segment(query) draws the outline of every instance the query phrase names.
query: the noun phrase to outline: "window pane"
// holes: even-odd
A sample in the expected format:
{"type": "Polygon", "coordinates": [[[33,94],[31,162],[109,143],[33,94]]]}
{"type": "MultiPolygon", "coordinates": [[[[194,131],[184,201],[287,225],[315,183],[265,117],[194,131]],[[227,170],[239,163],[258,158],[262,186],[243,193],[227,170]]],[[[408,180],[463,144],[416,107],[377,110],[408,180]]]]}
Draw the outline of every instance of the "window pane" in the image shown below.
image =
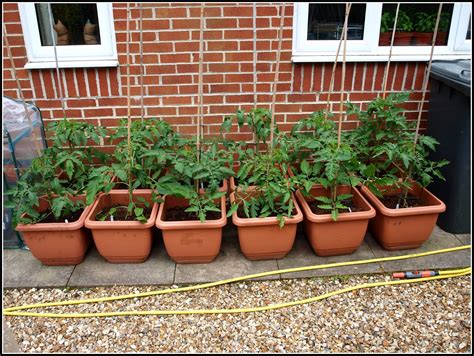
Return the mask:
{"type": "MultiPolygon", "coordinates": [[[[54,21],[54,34],[57,45],[83,45],[100,44],[100,35],[97,11],[97,6],[94,4],[76,4],[51,4],[54,21]]],[[[48,4],[44,3],[37,3],[35,6],[42,46],[51,46],[53,45],[48,4]]]]}
{"type": "MultiPolygon", "coordinates": [[[[341,38],[345,17],[345,4],[309,4],[308,25],[308,31],[307,40],[337,40],[341,38]]],[[[349,16],[349,20],[347,36],[348,40],[363,40],[366,6],[365,4],[352,4],[349,16]]]]}
{"type": "MultiPolygon", "coordinates": [[[[397,22],[397,29],[395,33],[394,46],[429,46],[431,45],[439,7],[439,4],[401,4],[397,22]]],[[[390,44],[396,10],[396,4],[384,4],[382,12],[381,29],[379,44],[381,46],[389,46],[390,44]]],[[[447,45],[453,10],[453,4],[443,4],[435,46],[443,46],[447,45]]]]}

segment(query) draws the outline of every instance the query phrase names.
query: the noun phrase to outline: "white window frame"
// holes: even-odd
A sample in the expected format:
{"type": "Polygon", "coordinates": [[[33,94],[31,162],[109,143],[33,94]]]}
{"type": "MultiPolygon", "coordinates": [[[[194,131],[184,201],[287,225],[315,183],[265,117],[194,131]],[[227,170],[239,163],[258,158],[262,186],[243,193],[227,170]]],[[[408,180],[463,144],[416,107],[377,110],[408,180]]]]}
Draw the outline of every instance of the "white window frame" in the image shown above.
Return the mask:
{"type": "MultiPolygon", "coordinates": [[[[323,62],[334,61],[339,41],[335,40],[307,40],[309,3],[294,3],[293,27],[292,62],[323,62]]],[[[346,61],[350,62],[371,61],[388,61],[390,46],[378,46],[383,3],[366,3],[366,11],[363,40],[347,40],[347,46],[346,61]]],[[[433,55],[433,59],[471,59],[471,40],[465,40],[471,12],[471,3],[454,3],[452,18],[447,46],[436,46],[433,55]]],[[[431,46],[393,46],[391,61],[422,61],[429,60],[431,46]]],[[[342,52],[338,56],[338,61],[342,61],[342,52]]]]}
{"type": "MultiPolygon", "coordinates": [[[[95,3],[97,7],[97,11],[101,43],[96,45],[77,45],[57,46],[56,49],[58,60],[58,68],[64,68],[99,67],[111,67],[118,66],[118,61],[115,36],[112,5],[111,3],[95,3]]],[[[53,46],[42,46],[41,42],[38,22],[36,16],[35,7],[35,3],[19,3],[19,10],[25,43],[27,51],[28,61],[25,66],[26,69],[55,68],[56,64],[53,46]]]]}

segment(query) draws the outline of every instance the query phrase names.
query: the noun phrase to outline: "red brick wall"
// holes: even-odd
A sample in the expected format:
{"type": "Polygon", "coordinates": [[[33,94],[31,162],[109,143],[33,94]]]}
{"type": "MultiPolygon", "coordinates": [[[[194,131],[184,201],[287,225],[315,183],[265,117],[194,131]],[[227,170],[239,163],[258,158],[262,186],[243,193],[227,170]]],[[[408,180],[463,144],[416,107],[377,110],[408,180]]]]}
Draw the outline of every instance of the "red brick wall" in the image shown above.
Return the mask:
{"type": "MultiPolygon", "coordinates": [[[[165,119],[177,127],[180,132],[194,134],[197,111],[200,3],[143,3],[143,29],[144,93],[145,117],[157,117],[165,119]]],[[[253,34],[252,3],[206,3],[205,14],[206,25],[203,69],[204,115],[205,134],[217,134],[224,115],[235,113],[238,108],[253,108],[253,34]]],[[[119,68],[89,68],[61,69],[67,116],[113,127],[127,114],[126,81],[126,3],[113,3],[119,68]]],[[[295,121],[325,107],[333,63],[291,63],[293,6],[287,3],[285,16],[279,80],[277,91],[276,119],[281,130],[289,130],[295,121]]],[[[27,60],[17,5],[3,3],[3,16],[17,71],[25,97],[35,102],[41,108],[45,122],[63,118],[55,69],[31,70],[22,69],[27,60]]],[[[275,62],[278,43],[279,5],[270,3],[257,3],[257,46],[258,106],[269,107],[271,102],[271,84],[274,79],[275,62]]],[[[362,105],[380,94],[386,62],[348,63],[345,84],[349,100],[362,105]]],[[[389,91],[412,90],[413,94],[407,106],[409,118],[416,119],[425,67],[425,62],[392,62],[387,85],[389,91]]],[[[131,74],[132,114],[135,119],[140,117],[140,89],[139,10],[133,2],[131,27],[132,41],[130,45],[131,61],[131,74]]],[[[4,44],[3,57],[3,95],[19,97],[4,44]]],[[[336,73],[334,93],[331,97],[332,111],[338,112],[341,83],[341,64],[336,73]]],[[[244,132],[236,132],[235,139],[250,139],[250,135],[244,132]]],[[[348,119],[344,124],[344,129],[351,129],[356,123],[348,119]]],[[[423,115],[422,129],[426,126],[427,103],[423,115]]]]}

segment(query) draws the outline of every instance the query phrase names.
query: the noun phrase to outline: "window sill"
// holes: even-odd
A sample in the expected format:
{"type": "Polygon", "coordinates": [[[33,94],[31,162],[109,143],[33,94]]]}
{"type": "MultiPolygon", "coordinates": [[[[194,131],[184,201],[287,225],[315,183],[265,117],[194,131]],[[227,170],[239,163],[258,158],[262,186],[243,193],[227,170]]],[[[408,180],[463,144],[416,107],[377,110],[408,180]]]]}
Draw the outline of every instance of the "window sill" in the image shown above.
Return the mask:
{"type": "MultiPolygon", "coordinates": [[[[58,61],[58,68],[87,68],[108,67],[117,67],[119,63],[118,64],[118,60],[93,60],[89,61],[58,61]]],[[[47,69],[56,68],[56,61],[48,62],[29,62],[25,64],[24,69],[47,69]]]]}
{"type": "MultiPolygon", "coordinates": [[[[334,62],[335,58],[335,53],[330,54],[308,54],[294,55],[290,58],[293,63],[316,62],[334,62]]],[[[378,55],[368,54],[366,55],[360,54],[358,55],[346,55],[346,62],[384,62],[388,61],[388,55],[378,55]]],[[[428,61],[430,56],[421,54],[422,55],[392,55],[391,60],[392,62],[403,61],[428,61]]],[[[449,54],[443,54],[433,55],[433,60],[445,60],[468,59],[472,58],[470,51],[465,53],[449,54]]],[[[342,63],[342,57],[340,54],[337,61],[342,63]]]]}

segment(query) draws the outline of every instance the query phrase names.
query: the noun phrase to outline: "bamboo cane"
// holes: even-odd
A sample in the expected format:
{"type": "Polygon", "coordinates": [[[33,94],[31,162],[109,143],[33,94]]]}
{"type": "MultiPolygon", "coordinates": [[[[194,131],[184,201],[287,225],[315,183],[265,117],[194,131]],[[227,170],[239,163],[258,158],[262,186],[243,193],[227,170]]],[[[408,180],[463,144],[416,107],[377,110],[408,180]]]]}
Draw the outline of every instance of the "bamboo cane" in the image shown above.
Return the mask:
{"type": "Polygon", "coordinates": [[[392,31],[390,47],[388,60],[387,65],[385,69],[383,80],[383,85],[382,98],[385,99],[386,93],[386,88],[388,80],[388,75],[391,62],[392,51],[393,47],[395,33],[398,19],[400,3],[397,3],[396,13],[395,16],[394,23],[392,31]]]}
{"type": "Polygon", "coordinates": [[[275,112],[276,93],[278,78],[279,80],[279,69],[281,56],[282,38],[285,13],[285,9],[286,3],[282,3],[281,12],[279,34],[277,55],[276,57],[275,78],[273,84],[273,91],[271,107],[270,135],[270,153],[273,151],[274,141],[275,112]]]}
{"type": "Polygon", "coordinates": [[[350,4],[346,3],[345,25],[343,32],[344,43],[343,50],[343,59],[342,76],[341,85],[340,108],[340,115],[338,125],[338,147],[340,147],[342,128],[342,121],[344,117],[343,107],[344,91],[345,82],[346,60],[347,35],[347,21],[349,16],[350,8],[350,4]]]}
{"type": "Polygon", "coordinates": [[[431,47],[429,62],[424,74],[424,78],[423,85],[421,103],[420,101],[417,120],[417,124],[415,133],[414,144],[416,146],[418,138],[422,112],[425,99],[431,69],[434,50],[440,19],[443,3],[440,3],[437,16],[431,47]]]}

